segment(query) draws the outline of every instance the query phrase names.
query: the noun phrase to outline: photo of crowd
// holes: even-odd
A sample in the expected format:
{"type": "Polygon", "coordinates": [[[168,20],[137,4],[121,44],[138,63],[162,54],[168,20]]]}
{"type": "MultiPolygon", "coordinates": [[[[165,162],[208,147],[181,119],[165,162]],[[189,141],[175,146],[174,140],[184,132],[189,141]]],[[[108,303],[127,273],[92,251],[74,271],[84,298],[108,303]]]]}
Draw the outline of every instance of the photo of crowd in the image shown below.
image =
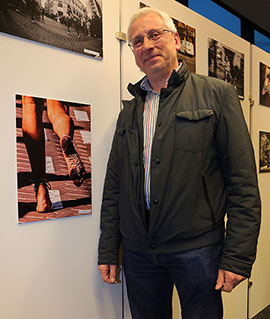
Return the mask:
{"type": "Polygon", "coordinates": [[[0,0],[0,32],[9,34],[31,40],[87,55],[93,56],[101,60],[103,56],[102,29],[102,0],[6,0],[8,1],[0,0]]]}
{"type": "Polygon", "coordinates": [[[214,77],[221,79],[233,85],[237,91],[239,98],[244,99],[244,54],[237,51],[213,39],[209,38],[208,41],[208,75],[214,77]]]}

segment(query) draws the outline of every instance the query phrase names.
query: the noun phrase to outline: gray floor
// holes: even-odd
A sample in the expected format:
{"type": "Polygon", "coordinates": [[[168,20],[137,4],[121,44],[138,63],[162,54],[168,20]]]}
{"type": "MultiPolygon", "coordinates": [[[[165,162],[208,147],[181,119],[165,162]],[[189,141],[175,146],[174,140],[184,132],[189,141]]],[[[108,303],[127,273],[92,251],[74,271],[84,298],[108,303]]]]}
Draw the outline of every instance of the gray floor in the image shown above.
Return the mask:
{"type": "Polygon", "coordinates": [[[270,305],[268,306],[262,311],[254,317],[251,319],[270,319],[270,305]]]}

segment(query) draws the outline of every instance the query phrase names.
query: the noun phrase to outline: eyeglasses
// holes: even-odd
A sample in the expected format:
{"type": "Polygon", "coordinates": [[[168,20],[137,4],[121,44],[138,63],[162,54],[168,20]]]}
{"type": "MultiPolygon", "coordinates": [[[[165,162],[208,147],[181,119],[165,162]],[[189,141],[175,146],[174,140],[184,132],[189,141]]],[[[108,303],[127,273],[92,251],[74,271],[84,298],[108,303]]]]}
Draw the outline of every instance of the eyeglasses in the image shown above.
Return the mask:
{"type": "Polygon", "coordinates": [[[131,50],[135,51],[134,50],[141,48],[144,42],[144,37],[146,36],[150,41],[155,42],[159,41],[164,33],[164,32],[168,32],[174,34],[174,32],[170,30],[166,29],[155,29],[151,30],[144,35],[140,35],[128,41],[128,44],[131,49],[131,50]]]}

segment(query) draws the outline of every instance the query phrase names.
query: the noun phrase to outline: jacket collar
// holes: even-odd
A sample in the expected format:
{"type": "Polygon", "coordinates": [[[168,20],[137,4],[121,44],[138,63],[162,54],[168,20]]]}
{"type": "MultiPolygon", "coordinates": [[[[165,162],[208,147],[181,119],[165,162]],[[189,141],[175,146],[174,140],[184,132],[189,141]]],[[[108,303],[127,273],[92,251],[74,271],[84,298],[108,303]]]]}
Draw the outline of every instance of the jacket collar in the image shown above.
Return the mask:
{"type": "MultiPolygon", "coordinates": [[[[183,62],[181,68],[176,72],[174,69],[169,79],[167,88],[165,88],[161,89],[161,98],[170,95],[173,89],[181,85],[188,77],[190,73],[188,69],[187,65],[184,60],[179,60],[179,62],[183,62]]],[[[144,78],[141,79],[141,80],[134,84],[129,83],[128,87],[128,91],[135,97],[139,95],[143,98],[144,98],[147,92],[140,87],[142,82],[144,78]]]]}

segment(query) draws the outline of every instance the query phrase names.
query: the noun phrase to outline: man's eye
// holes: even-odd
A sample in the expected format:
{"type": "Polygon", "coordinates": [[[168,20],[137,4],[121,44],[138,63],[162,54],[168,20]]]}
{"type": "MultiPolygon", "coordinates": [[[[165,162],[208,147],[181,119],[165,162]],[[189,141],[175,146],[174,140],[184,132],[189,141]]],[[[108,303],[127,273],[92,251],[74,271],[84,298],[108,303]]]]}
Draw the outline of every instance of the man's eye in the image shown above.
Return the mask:
{"type": "Polygon", "coordinates": [[[160,37],[161,33],[157,31],[153,31],[149,36],[152,40],[156,40],[160,37]]]}
{"type": "Polygon", "coordinates": [[[133,40],[133,46],[136,47],[140,46],[143,42],[143,38],[141,37],[139,37],[133,40]]]}

